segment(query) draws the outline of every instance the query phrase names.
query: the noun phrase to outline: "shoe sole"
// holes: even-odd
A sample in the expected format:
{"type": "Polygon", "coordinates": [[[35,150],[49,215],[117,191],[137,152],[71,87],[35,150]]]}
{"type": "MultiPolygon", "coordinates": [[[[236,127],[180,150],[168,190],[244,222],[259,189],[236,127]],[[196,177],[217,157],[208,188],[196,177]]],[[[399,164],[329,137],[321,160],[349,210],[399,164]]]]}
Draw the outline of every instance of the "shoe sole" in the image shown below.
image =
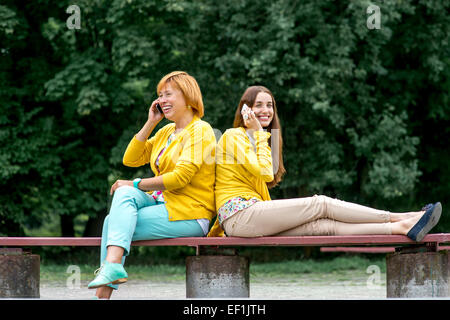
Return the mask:
{"type": "Polygon", "coordinates": [[[112,282],[107,283],[99,285],[96,285],[88,287],[88,289],[94,289],[106,286],[110,284],[115,284],[113,285],[120,284],[127,282],[127,278],[120,278],[122,279],[118,279],[112,282]]]}
{"type": "Polygon", "coordinates": [[[418,242],[420,242],[428,233],[438,222],[440,218],[442,211],[442,206],[440,202],[438,202],[435,206],[428,222],[417,235],[416,240],[418,242]]]}
{"type": "Polygon", "coordinates": [[[127,278],[120,278],[122,279],[118,279],[112,282],[111,284],[121,284],[127,282],[127,278]]]}

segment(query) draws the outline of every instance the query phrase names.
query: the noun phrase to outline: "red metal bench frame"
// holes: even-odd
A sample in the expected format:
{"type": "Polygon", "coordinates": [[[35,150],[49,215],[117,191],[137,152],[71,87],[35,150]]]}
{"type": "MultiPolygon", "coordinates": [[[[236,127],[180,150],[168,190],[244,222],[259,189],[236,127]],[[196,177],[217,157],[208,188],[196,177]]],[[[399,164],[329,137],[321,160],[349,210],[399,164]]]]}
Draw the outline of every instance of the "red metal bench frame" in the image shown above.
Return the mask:
{"type": "MultiPolygon", "coordinates": [[[[336,247],[322,247],[320,248],[320,252],[333,252],[354,253],[391,253],[396,252],[396,248],[394,247],[387,246],[387,247],[353,247],[349,247],[340,246],[336,247]]],[[[440,251],[447,250],[445,251],[450,251],[450,246],[438,246],[437,250],[440,251]]]]}
{"type": "MultiPolygon", "coordinates": [[[[204,246],[322,246],[391,246],[395,245],[402,246],[414,245],[435,246],[437,249],[441,243],[450,243],[450,233],[440,233],[436,234],[429,234],[420,242],[416,242],[403,235],[363,235],[341,236],[320,236],[262,237],[247,238],[235,237],[189,237],[149,240],[133,241],[132,246],[189,246],[198,248],[204,246]]],[[[0,237],[0,246],[18,247],[39,246],[100,246],[101,242],[101,237],[0,237]]]]}

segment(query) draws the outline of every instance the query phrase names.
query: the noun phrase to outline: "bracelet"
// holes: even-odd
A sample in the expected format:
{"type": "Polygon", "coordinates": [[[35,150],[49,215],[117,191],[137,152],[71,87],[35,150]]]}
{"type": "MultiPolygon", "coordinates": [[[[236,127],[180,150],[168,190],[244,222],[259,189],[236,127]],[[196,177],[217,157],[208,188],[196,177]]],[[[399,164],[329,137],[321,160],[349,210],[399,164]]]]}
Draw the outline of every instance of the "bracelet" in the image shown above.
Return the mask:
{"type": "Polygon", "coordinates": [[[142,179],[141,178],[137,178],[133,180],[133,184],[136,189],[140,189],[139,188],[138,186],[142,179]]]}

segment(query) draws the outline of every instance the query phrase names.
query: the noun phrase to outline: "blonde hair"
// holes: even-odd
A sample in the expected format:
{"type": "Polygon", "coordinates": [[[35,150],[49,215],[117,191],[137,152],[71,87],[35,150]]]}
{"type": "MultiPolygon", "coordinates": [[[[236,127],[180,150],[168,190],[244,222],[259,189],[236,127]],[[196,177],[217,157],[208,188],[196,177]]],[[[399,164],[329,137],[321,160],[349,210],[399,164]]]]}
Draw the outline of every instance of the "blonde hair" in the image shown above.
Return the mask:
{"type": "Polygon", "coordinates": [[[204,108],[201,91],[199,86],[195,78],[191,76],[187,73],[183,71],[174,71],[164,76],[160,81],[157,86],[157,94],[159,95],[160,92],[167,83],[175,83],[178,89],[182,92],[188,106],[191,106],[195,113],[201,118],[204,114],[204,108]]]}

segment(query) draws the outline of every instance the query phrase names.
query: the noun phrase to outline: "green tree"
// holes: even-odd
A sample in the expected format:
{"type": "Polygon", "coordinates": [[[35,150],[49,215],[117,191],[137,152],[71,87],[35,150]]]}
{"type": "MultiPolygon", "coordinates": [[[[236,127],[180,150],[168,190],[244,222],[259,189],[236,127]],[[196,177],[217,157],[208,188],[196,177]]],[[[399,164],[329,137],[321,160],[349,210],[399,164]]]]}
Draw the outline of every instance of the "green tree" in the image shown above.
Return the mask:
{"type": "MultiPolygon", "coordinates": [[[[217,28],[212,33],[219,41],[219,54],[213,59],[219,86],[234,100],[221,105],[217,116],[229,114],[247,85],[260,83],[270,88],[277,99],[285,140],[285,156],[288,174],[278,190],[271,193],[279,197],[306,196],[315,193],[325,193],[342,199],[393,210],[410,210],[426,202],[447,200],[448,184],[444,182],[437,187],[436,182],[446,180],[439,177],[439,173],[428,168],[436,168],[436,160],[426,161],[433,154],[442,154],[442,143],[448,140],[445,111],[448,107],[448,39],[449,31],[448,2],[442,1],[433,2],[385,1],[381,4],[381,29],[369,30],[367,25],[369,1],[338,2],[334,1],[258,1],[228,1],[209,6],[209,14],[202,18],[202,30],[217,28]],[[440,133],[428,131],[433,138],[430,145],[424,128],[442,126],[440,133]],[[422,175],[425,170],[431,173],[426,178],[422,175]]],[[[212,38],[205,38],[208,44],[215,43],[212,38]]],[[[443,172],[447,169],[442,166],[438,171],[443,172]]]]}

